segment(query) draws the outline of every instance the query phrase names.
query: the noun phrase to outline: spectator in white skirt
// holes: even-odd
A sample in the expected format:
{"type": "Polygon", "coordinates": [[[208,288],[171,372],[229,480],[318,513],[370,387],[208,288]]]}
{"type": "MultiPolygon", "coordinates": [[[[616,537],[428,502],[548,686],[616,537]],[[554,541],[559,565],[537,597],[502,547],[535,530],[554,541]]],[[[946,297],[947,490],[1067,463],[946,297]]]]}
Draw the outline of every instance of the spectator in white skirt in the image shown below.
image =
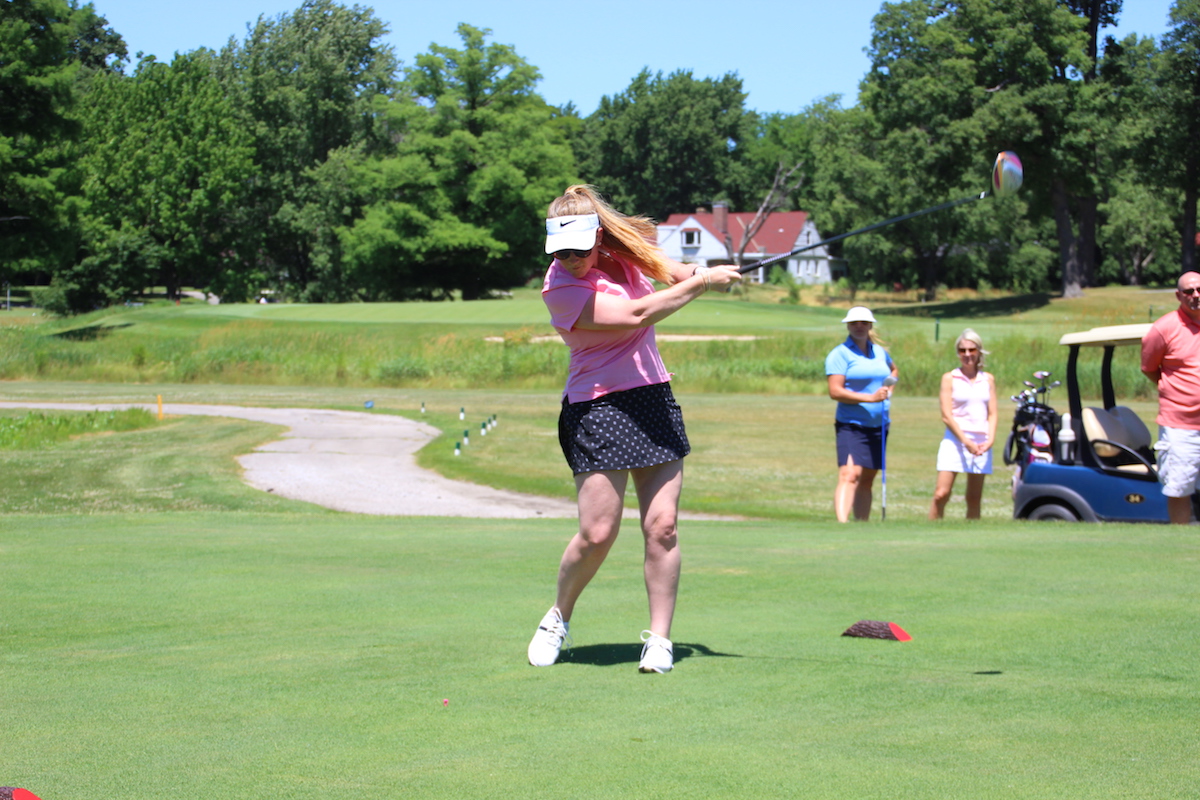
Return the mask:
{"type": "Polygon", "coordinates": [[[986,355],[980,336],[969,327],[961,333],[954,346],[961,366],[943,375],[940,390],[941,415],[946,427],[937,455],[937,479],[929,514],[931,520],[942,519],[946,505],[950,499],[957,474],[966,473],[966,519],[979,519],[985,477],[992,473],[993,448],[998,424],[997,397],[994,376],[982,370],[986,355]]]}
{"type": "Polygon", "coordinates": [[[555,255],[544,279],[543,296],[554,326],[570,349],[570,366],[559,422],[559,442],[575,477],[580,528],[566,547],[559,566],[556,602],[542,620],[527,650],[530,664],[548,667],[558,659],[578,597],[602,565],[620,530],[626,485],[631,476],[637,493],[644,544],[644,577],[649,601],[650,627],[642,632],[641,672],[665,673],[673,668],[673,649],[670,637],[680,572],[677,521],[684,458],[690,451],[681,413],[655,343],[654,325],[712,288],[726,288],[742,278],[734,267],[698,267],[669,260],[655,244],[655,227],[648,218],[627,216],[611,208],[590,185],[574,185],[549,205],[545,253],[555,255]],[[656,291],[651,279],[666,286],[656,291]]]}

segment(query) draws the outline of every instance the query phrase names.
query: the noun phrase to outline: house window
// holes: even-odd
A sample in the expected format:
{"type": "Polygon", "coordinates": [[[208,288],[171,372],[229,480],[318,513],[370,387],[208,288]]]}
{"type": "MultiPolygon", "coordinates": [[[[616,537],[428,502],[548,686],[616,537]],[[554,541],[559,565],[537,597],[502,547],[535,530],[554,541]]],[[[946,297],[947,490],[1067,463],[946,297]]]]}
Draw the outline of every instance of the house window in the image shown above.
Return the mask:
{"type": "Polygon", "coordinates": [[[685,247],[697,247],[700,243],[700,231],[696,229],[686,229],[682,231],[682,245],[685,247]]]}

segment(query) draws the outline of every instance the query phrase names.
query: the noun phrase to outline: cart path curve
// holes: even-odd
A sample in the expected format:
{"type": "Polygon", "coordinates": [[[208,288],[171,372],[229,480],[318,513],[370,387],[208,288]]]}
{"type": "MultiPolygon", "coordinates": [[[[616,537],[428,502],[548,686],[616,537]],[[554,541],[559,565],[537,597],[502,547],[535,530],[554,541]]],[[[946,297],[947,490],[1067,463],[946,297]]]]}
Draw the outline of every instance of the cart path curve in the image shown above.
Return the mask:
{"type": "MultiPolygon", "coordinates": [[[[238,458],[245,482],[253,488],[340,511],[385,516],[443,516],[489,518],[573,518],[578,515],[574,499],[529,495],[447,478],[418,466],[414,454],[440,434],[430,425],[394,415],[307,408],[258,408],[237,406],[165,403],[161,408],[166,415],[222,416],[285,426],[284,436],[238,458]]],[[[155,413],[156,403],[73,403],[0,401],[0,408],[51,409],[81,411],[141,408],[155,413]]],[[[681,511],[680,519],[730,520],[738,518],[681,511]]],[[[638,510],[626,508],[624,517],[638,519],[638,510]]]]}
{"type": "MultiPolygon", "coordinates": [[[[323,409],[286,409],[164,403],[163,414],[231,417],[288,427],[282,437],[238,458],[245,482],[256,489],[340,511],[387,516],[445,516],[491,518],[569,518],[578,515],[574,500],[527,495],[446,478],[416,465],[415,453],[439,435],[437,428],[399,416],[323,409]]],[[[83,411],[140,408],[155,412],[155,403],[98,403],[0,402],[0,407],[83,411]]]]}

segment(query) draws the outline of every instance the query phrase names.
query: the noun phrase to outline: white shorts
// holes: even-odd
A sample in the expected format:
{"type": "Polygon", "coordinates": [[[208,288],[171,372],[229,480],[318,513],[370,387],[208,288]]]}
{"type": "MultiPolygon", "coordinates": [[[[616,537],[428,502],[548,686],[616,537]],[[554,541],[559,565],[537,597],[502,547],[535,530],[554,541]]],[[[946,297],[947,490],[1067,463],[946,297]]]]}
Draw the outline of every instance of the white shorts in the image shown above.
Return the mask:
{"type": "Polygon", "coordinates": [[[1171,428],[1159,426],[1160,438],[1155,446],[1159,465],[1159,478],[1163,485],[1163,494],[1168,497],[1188,497],[1199,488],[1197,478],[1200,473],[1200,431],[1188,429],[1171,428]]]}
{"type": "MultiPolygon", "coordinates": [[[[983,455],[977,456],[967,452],[964,446],[948,429],[939,446],[937,457],[937,471],[973,474],[991,474],[993,448],[989,448],[983,455]]],[[[986,434],[965,432],[966,436],[974,442],[980,443],[988,439],[986,434]]]]}

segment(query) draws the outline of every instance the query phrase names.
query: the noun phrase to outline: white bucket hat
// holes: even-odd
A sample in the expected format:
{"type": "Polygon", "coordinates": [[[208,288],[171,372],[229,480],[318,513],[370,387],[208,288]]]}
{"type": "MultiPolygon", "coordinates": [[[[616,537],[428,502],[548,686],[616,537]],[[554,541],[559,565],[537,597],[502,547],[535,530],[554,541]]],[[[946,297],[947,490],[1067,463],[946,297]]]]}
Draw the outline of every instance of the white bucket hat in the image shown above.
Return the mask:
{"type": "Polygon", "coordinates": [[[862,321],[875,323],[876,321],[872,313],[868,308],[861,306],[857,306],[849,309],[846,315],[842,320],[843,323],[856,322],[862,321]]]}
{"type": "Polygon", "coordinates": [[[596,244],[595,230],[600,227],[598,214],[585,214],[554,217],[546,220],[547,237],[544,251],[548,254],[563,250],[591,250],[596,244]]]}

